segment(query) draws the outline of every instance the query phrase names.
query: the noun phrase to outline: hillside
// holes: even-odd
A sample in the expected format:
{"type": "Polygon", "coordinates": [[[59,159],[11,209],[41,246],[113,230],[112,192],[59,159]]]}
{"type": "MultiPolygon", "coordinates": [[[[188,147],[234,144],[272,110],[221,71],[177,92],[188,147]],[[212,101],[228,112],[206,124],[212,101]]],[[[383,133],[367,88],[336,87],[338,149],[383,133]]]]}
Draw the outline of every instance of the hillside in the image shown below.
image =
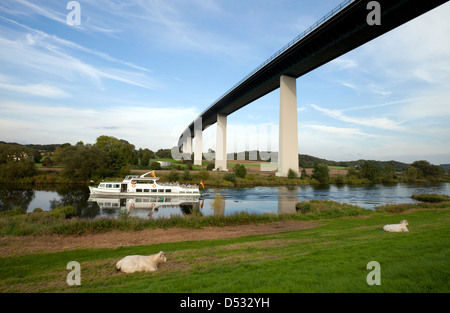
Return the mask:
{"type": "MultiPolygon", "coordinates": [[[[305,168],[313,168],[315,163],[321,163],[328,166],[345,167],[353,167],[358,168],[364,164],[364,162],[369,161],[374,163],[382,167],[389,164],[393,166],[396,171],[405,171],[410,164],[405,163],[393,160],[389,161],[385,161],[367,160],[362,159],[353,161],[338,161],[328,160],[304,154],[299,154],[299,161],[300,167],[305,168]]],[[[57,147],[63,146],[69,144],[48,144],[44,145],[40,144],[30,144],[24,145],[16,143],[8,143],[0,140],[0,144],[18,145],[26,147],[32,149],[43,151],[54,152],[57,147]]],[[[159,157],[165,157],[170,158],[170,149],[160,149],[157,153],[162,155],[159,157]]],[[[248,160],[250,155],[257,155],[260,162],[259,151],[245,151],[245,159],[248,160]]],[[[440,166],[448,170],[450,169],[450,164],[441,164],[440,166]]],[[[233,153],[236,160],[238,153],[233,153]]],[[[277,152],[274,152],[274,156],[278,154],[277,152]]]]}

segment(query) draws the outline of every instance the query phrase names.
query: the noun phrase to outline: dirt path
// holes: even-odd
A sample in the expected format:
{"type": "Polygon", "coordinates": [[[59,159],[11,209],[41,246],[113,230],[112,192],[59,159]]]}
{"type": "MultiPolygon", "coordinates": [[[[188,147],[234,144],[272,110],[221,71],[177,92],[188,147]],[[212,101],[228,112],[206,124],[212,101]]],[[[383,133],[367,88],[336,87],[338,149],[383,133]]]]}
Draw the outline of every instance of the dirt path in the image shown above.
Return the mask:
{"type": "Polygon", "coordinates": [[[268,234],[312,228],[318,225],[312,222],[296,221],[285,221],[283,222],[275,222],[264,224],[228,226],[224,227],[208,227],[201,229],[175,228],[165,229],[149,229],[141,231],[129,232],[112,231],[100,234],[90,234],[78,236],[65,236],[55,235],[15,237],[17,236],[6,236],[0,237],[0,257],[5,256],[16,256],[36,253],[53,252],[89,248],[115,248],[123,246],[146,245],[161,243],[184,241],[192,241],[218,239],[235,238],[243,236],[254,235],[268,234]]]}

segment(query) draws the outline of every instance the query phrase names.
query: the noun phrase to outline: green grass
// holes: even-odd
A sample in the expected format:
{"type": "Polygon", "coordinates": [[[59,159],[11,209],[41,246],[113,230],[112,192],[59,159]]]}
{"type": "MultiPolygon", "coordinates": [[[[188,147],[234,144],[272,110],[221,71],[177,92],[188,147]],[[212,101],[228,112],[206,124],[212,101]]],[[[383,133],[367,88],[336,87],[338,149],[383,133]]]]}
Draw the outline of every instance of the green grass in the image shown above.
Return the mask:
{"type": "Polygon", "coordinates": [[[347,170],[348,168],[349,167],[339,166],[328,166],[328,169],[341,170],[347,170]]]}
{"type": "Polygon", "coordinates": [[[71,206],[59,207],[49,211],[41,211],[29,213],[19,208],[8,211],[0,212],[0,235],[26,236],[31,235],[79,235],[87,233],[102,233],[114,230],[127,231],[136,231],[148,228],[168,228],[172,227],[195,228],[214,226],[220,226],[243,225],[291,220],[315,220],[323,218],[333,218],[347,216],[356,216],[374,213],[374,210],[367,210],[359,207],[332,201],[323,201],[313,200],[309,202],[302,202],[297,205],[298,214],[266,214],[250,213],[243,211],[224,216],[218,215],[204,216],[198,211],[188,215],[154,219],[144,219],[136,217],[131,217],[125,212],[116,219],[109,217],[94,219],[76,217],[76,208],[71,206]]]}
{"type": "Polygon", "coordinates": [[[115,249],[90,249],[26,255],[17,257],[0,256],[0,292],[169,292],[203,292],[207,293],[254,292],[392,292],[425,293],[431,292],[446,293],[450,291],[449,250],[450,243],[449,210],[428,209],[399,214],[376,212],[366,217],[349,217],[316,221],[320,225],[314,228],[271,235],[251,236],[231,239],[170,243],[142,246],[123,247],[115,249]],[[122,257],[133,254],[152,254],[161,250],[165,251],[168,261],[160,266],[160,271],[153,273],[124,274],[115,270],[114,265],[122,257]],[[69,261],[78,261],[81,265],[81,286],[67,286],[66,281],[67,271],[66,266],[69,261]],[[381,286],[369,286],[365,280],[370,271],[365,268],[370,261],[378,261],[381,266],[381,286]],[[410,233],[386,233],[382,231],[383,224],[396,223],[403,219],[409,220],[410,233]]]}

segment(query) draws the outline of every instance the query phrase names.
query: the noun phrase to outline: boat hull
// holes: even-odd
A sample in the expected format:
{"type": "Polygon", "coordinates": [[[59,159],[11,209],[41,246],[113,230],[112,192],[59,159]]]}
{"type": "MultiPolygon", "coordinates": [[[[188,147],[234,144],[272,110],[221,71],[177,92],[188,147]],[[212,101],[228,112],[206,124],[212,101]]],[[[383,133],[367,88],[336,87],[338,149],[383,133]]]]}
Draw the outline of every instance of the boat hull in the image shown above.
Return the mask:
{"type": "Polygon", "coordinates": [[[103,190],[96,188],[98,187],[93,187],[89,186],[91,196],[131,196],[135,197],[162,196],[166,197],[181,196],[201,196],[200,192],[196,190],[193,191],[175,192],[168,193],[164,192],[127,192],[108,190],[103,190]]]}

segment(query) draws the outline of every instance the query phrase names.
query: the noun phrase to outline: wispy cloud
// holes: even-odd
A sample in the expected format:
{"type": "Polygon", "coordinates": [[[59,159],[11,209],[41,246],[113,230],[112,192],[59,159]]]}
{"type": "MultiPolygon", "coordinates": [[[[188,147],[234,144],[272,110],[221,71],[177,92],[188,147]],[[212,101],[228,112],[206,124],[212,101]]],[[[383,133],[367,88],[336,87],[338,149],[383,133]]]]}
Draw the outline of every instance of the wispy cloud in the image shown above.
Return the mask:
{"type": "Polygon", "coordinates": [[[63,98],[71,96],[66,92],[57,87],[49,85],[44,83],[25,85],[16,85],[12,84],[0,83],[0,89],[6,90],[19,93],[24,93],[29,95],[36,96],[52,98],[63,98]]]}
{"type": "Polygon", "coordinates": [[[0,45],[2,48],[0,52],[0,61],[9,65],[13,65],[27,71],[34,69],[36,77],[42,77],[49,79],[56,77],[62,78],[63,80],[74,81],[87,78],[93,82],[98,88],[103,89],[103,80],[108,79],[148,89],[156,89],[161,88],[161,84],[157,81],[147,76],[147,70],[143,68],[136,72],[139,67],[133,64],[116,59],[106,54],[97,52],[66,40],[61,39],[55,36],[51,36],[40,31],[33,34],[29,33],[23,34],[17,33],[17,39],[8,39],[4,37],[0,37],[0,45]],[[134,69],[135,71],[122,69],[113,67],[102,67],[84,62],[80,59],[72,55],[74,49],[100,57],[105,60],[109,60],[114,64],[125,65],[134,69]]]}
{"type": "Polygon", "coordinates": [[[375,134],[371,134],[363,132],[358,128],[352,128],[338,127],[322,125],[307,124],[302,127],[304,127],[316,130],[322,133],[324,133],[332,135],[336,137],[355,137],[353,136],[369,137],[380,138],[385,136],[375,134]]]}
{"type": "MultiPolygon", "coordinates": [[[[16,0],[14,1],[2,1],[0,4],[0,12],[4,12],[10,15],[19,16],[30,16],[37,15],[42,16],[54,21],[61,23],[66,23],[66,11],[59,12],[47,6],[43,6],[46,4],[41,3],[38,5],[25,0],[16,0]]],[[[64,7],[65,10],[65,4],[64,7]]]]}
{"type": "Polygon", "coordinates": [[[373,117],[369,118],[365,117],[356,117],[347,115],[343,113],[343,111],[335,109],[335,110],[326,109],[318,106],[314,104],[308,104],[309,106],[331,118],[344,122],[349,123],[361,125],[369,127],[378,128],[386,130],[399,131],[406,131],[406,128],[400,125],[400,122],[396,122],[388,118],[384,117],[373,117]]]}

